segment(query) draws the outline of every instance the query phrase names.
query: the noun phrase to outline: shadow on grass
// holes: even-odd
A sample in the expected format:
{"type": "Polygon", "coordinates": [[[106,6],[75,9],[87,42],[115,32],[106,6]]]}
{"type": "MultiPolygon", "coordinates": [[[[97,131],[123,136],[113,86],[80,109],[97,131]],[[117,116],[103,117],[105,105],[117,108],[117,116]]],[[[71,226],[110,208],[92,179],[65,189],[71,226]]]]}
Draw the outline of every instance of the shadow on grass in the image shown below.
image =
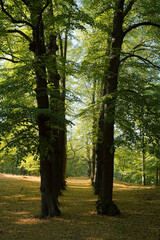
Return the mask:
{"type": "Polygon", "coordinates": [[[62,213],[60,217],[49,219],[40,220],[34,217],[39,213],[40,205],[40,201],[39,182],[21,179],[11,179],[7,178],[0,181],[3,182],[1,194],[1,204],[0,206],[2,210],[0,214],[1,218],[0,227],[0,240],[8,239],[39,240],[45,239],[54,240],[108,240],[120,239],[127,240],[160,240],[160,231],[159,227],[160,219],[159,213],[160,209],[160,201],[157,196],[159,196],[156,189],[147,189],[136,187],[125,187],[120,184],[115,186],[114,195],[114,200],[120,209],[121,211],[121,215],[117,217],[110,217],[97,215],[95,209],[95,203],[98,197],[93,194],[93,190],[88,179],[68,179],[68,185],[67,189],[59,199],[62,213]],[[153,193],[152,200],[146,200],[150,197],[153,193]],[[156,197],[156,202],[154,201],[156,197]]]}

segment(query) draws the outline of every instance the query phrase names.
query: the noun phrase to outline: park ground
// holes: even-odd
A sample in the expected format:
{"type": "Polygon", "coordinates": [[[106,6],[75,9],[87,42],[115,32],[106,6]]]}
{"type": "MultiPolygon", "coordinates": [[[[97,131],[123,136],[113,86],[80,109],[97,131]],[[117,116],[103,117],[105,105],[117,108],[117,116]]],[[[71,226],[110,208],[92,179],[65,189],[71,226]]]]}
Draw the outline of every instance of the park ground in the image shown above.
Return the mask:
{"type": "Polygon", "coordinates": [[[0,174],[0,239],[3,240],[59,240],[122,240],[160,240],[160,187],[145,187],[134,185],[130,185],[115,181],[114,186],[114,200],[121,211],[120,215],[116,217],[101,216],[96,214],[95,205],[97,198],[93,192],[90,181],[86,178],[67,178],[67,188],[59,199],[62,215],[59,217],[41,220],[35,217],[40,212],[40,192],[39,188],[40,184],[40,180],[38,177],[18,176],[0,174]]]}

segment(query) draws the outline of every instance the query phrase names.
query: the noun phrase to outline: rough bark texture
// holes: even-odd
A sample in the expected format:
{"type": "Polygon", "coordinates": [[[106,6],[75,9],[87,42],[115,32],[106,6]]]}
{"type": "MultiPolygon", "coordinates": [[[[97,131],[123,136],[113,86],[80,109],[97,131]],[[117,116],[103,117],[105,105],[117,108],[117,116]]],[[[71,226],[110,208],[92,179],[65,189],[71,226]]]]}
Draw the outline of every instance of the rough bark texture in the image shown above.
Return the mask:
{"type": "Polygon", "coordinates": [[[47,54],[48,56],[49,62],[47,67],[48,73],[48,81],[50,85],[50,109],[53,115],[52,114],[50,119],[51,123],[51,134],[52,136],[51,143],[54,154],[53,159],[54,165],[53,169],[53,173],[54,183],[56,187],[56,194],[58,198],[58,196],[60,192],[60,173],[61,175],[60,166],[60,160],[61,162],[60,155],[61,151],[60,144],[59,127],[60,128],[59,118],[60,114],[60,92],[59,83],[60,77],[57,70],[56,57],[56,52],[58,48],[56,44],[56,34],[55,32],[49,35],[49,46],[47,54]]]}
{"type": "MultiPolygon", "coordinates": [[[[65,181],[66,159],[66,153],[65,149],[66,145],[66,139],[65,118],[65,94],[63,94],[65,91],[65,85],[61,94],[60,90],[60,76],[57,70],[57,66],[56,53],[58,49],[57,42],[56,44],[57,37],[57,33],[56,33],[54,24],[52,21],[52,28],[51,30],[52,34],[50,34],[49,38],[49,42],[48,55],[50,60],[48,69],[49,81],[49,82],[52,86],[51,94],[50,99],[50,107],[52,111],[52,112],[57,114],[57,116],[53,116],[52,121],[53,148],[54,150],[54,160],[56,168],[56,172],[53,172],[53,175],[56,176],[55,181],[57,178],[57,184],[56,182],[57,190],[57,194],[60,194],[60,190],[65,189],[65,181]]],[[[52,2],[50,0],[50,7],[48,11],[52,18],[54,17],[53,14],[52,2]]],[[[65,82],[65,80],[61,79],[65,82]]]]}
{"type": "MultiPolygon", "coordinates": [[[[57,172],[54,160],[54,152],[52,148],[51,142],[52,142],[50,117],[45,111],[39,114],[38,118],[39,136],[39,144],[40,162],[41,184],[41,210],[40,217],[44,217],[48,216],[49,217],[56,216],[60,214],[60,210],[58,209],[57,202],[56,183],[55,176],[53,173],[53,168],[55,173],[56,170],[57,172]]],[[[33,41],[30,45],[30,50],[34,52],[35,62],[36,84],[37,86],[36,91],[36,95],[37,99],[38,109],[45,110],[49,110],[49,102],[47,88],[47,81],[46,70],[43,61],[45,60],[46,56],[45,40],[44,35],[44,30],[42,18],[42,8],[40,8],[40,2],[38,6],[33,2],[28,4],[31,14],[31,20],[34,27],[33,30],[33,41]]]]}
{"type": "Polygon", "coordinates": [[[120,213],[117,207],[113,202],[112,198],[113,186],[113,182],[114,160],[114,123],[115,107],[116,99],[115,94],[117,89],[118,81],[118,75],[120,60],[120,54],[124,35],[122,30],[123,20],[123,10],[124,0],[120,0],[116,2],[113,24],[112,40],[110,54],[110,58],[108,68],[105,72],[104,77],[104,81],[105,91],[109,96],[112,95],[112,97],[104,103],[104,123],[103,134],[104,132],[103,140],[104,138],[103,144],[102,177],[101,181],[101,185],[99,195],[99,199],[97,203],[97,211],[99,214],[112,215],[116,215],[120,213]]]}

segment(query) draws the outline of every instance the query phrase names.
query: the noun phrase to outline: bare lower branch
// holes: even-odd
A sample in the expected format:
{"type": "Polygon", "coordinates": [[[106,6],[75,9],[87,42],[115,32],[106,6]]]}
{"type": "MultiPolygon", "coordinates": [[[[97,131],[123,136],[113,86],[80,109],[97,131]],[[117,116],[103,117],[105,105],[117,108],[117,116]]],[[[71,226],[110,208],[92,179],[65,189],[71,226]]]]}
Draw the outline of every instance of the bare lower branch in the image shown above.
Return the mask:
{"type": "Polygon", "coordinates": [[[160,24],[158,24],[150,22],[140,22],[142,23],[133,24],[132,26],[128,27],[129,28],[125,30],[123,34],[124,34],[124,36],[132,30],[137,28],[141,26],[154,26],[158,28],[160,28],[160,24]]]}
{"type": "Polygon", "coordinates": [[[46,4],[45,5],[42,9],[39,15],[38,25],[37,23],[38,26],[41,20],[42,16],[42,15],[46,8],[49,6],[50,0],[47,0],[46,4]]]}
{"type": "Polygon", "coordinates": [[[0,60],[4,60],[9,61],[13,63],[19,63],[21,61],[16,61],[16,60],[4,57],[0,57],[0,60]]]}
{"type": "Polygon", "coordinates": [[[50,1],[48,0],[47,1],[45,5],[42,9],[41,12],[41,16],[45,10],[49,5],[50,1]]]}
{"type": "Polygon", "coordinates": [[[32,42],[32,41],[29,36],[24,33],[23,31],[15,29],[12,30],[12,29],[8,30],[7,29],[7,33],[17,33],[23,36],[27,41],[32,42]]]}
{"type": "Polygon", "coordinates": [[[122,59],[121,58],[121,62],[123,62],[129,58],[130,58],[134,57],[139,59],[145,63],[145,64],[149,64],[150,65],[154,68],[155,68],[160,71],[160,66],[155,65],[154,63],[147,59],[142,57],[143,56],[136,55],[138,54],[134,54],[130,53],[132,54],[129,53],[127,56],[122,59]]]}
{"type": "Polygon", "coordinates": [[[33,28],[34,26],[30,23],[28,21],[22,20],[18,20],[13,17],[4,7],[4,4],[2,0],[0,0],[0,2],[1,8],[5,15],[8,16],[12,23],[16,23],[25,24],[33,28]]]}
{"type": "Polygon", "coordinates": [[[20,61],[19,60],[15,60],[15,59],[19,59],[19,58],[15,56],[11,53],[9,53],[0,48],[0,51],[5,54],[11,57],[11,58],[1,56],[3,57],[0,57],[0,60],[4,60],[9,61],[15,63],[19,63],[20,61]]]}
{"type": "Polygon", "coordinates": [[[124,11],[123,14],[124,17],[127,15],[132,8],[132,7],[137,0],[131,0],[124,11]]]}

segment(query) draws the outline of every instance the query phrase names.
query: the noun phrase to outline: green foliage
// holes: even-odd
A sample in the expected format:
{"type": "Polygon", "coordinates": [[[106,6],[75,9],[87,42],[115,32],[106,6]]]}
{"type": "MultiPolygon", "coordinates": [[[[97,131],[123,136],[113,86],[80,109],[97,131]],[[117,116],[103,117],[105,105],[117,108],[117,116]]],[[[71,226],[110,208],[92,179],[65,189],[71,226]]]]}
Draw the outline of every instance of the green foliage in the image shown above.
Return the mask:
{"type": "Polygon", "coordinates": [[[67,176],[86,176],[90,175],[89,170],[91,162],[91,153],[92,147],[91,136],[91,130],[89,125],[85,125],[80,122],[76,121],[76,127],[72,127],[69,131],[70,131],[68,138],[68,142],[67,149],[68,147],[67,154],[68,158],[67,165],[67,176]]]}
{"type": "MultiPolygon", "coordinates": [[[[116,6],[114,1],[93,1],[55,0],[53,4],[53,17],[46,8],[43,15],[45,34],[46,39],[56,31],[59,48],[57,59],[57,68],[61,76],[66,76],[66,87],[65,91],[67,124],[73,122],[72,139],[70,132],[68,139],[68,176],[87,176],[92,156],[92,151],[97,139],[98,127],[98,119],[102,102],[107,103],[112,96],[102,96],[104,71],[107,71],[110,58],[112,24],[116,6]],[[64,59],[64,53],[66,36],[68,45],[67,59],[64,59]],[[63,48],[63,54],[60,53],[63,48]]],[[[159,29],[153,26],[140,26],[131,31],[125,36],[122,48],[118,82],[118,89],[115,95],[117,99],[115,121],[115,145],[117,149],[115,157],[115,176],[123,180],[140,183],[142,166],[141,155],[144,149],[147,156],[145,162],[147,183],[155,184],[156,172],[159,167],[160,131],[159,117],[160,111],[160,105],[159,101],[160,95],[159,66],[159,29]],[[144,135],[144,142],[141,135],[144,135]]],[[[54,128],[59,129],[58,123],[63,123],[63,115],[43,109],[37,109],[35,88],[36,84],[35,70],[39,70],[37,62],[33,60],[33,54],[29,49],[29,44],[32,40],[32,31],[30,25],[29,9],[24,5],[25,1],[5,1],[5,8],[11,16],[22,23],[15,23],[1,11],[0,16],[0,58],[1,62],[0,71],[0,110],[1,166],[0,171],[17,172],[22,168],[29,172],[37,174],[39,163],[33,160],[37,157],[38,141],[38,132],[37,123],[39,115],[46,115],[55,120],[54,128]]],[[[136,0],[124,19],[123,28],[124,32],[129,27],[140,22],[146,22],[159,23],[160,3],[155,0],[136,0]]],[[[49,69],[53,67],[51,63],[55,56],[42,56],[42,66],[49,69]]],[[[48,96],[55,95],[55,87],[48,83],[48,96]]],[[[131,1],[126,0],[124,4],[124,12],[128,7],[131,1]]],[[[44,5],[46,1],[40,1],[40,5],[44,5]]],[[[48,39],[45,44],[48,50],[48,39]]],[[[60,85],[61,94],[64,89],[60,85]]]]}
{"type": "Polygon", "coordinates": [[[24,159],[26,160],[21,161],[19,168],[21,169],[21,168],[25,170],[29,175],[35,175],[39,176],[39,174],[40,164],[38,159],[32,156],[29,156],[24,159]]]}
{"type": "MultiPolygon", "coordinates": [[[[114,175],[116,179],[132,183],[136,183],[141,184],[142,182],[142,153],[139,149],[139,151],[134,151],[127,148],[121,148],[123,147],[116,149],[115,158],[115,173],[114,175]]],[[[157,169],[159,169],[160,165],[159,159],[157,159],[154,155],[150,155],[147,151],[145,161],[145,166],[146,184],[149,185],[156,185],[156,179],[157,169]]]]}

